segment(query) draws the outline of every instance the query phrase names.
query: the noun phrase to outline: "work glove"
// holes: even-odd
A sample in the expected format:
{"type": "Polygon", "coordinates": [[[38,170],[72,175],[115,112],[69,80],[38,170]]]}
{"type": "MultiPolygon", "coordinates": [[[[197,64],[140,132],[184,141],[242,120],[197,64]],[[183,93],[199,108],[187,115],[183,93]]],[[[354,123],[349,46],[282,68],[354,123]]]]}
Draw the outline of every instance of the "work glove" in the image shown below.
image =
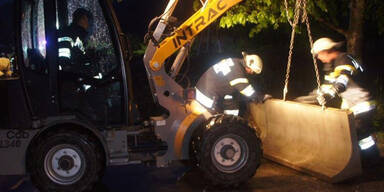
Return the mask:
{"type": "Polygon", "coordinates": [[[327,105],[325,104],[333,98],[330,94],[326,93],[321,92],[323,91],[318,91],[317,97],[316,98],[319,104],[320,105],[322,106],[327,105]]]}
{"type": "Polygon", "coordinates": [[[258,103],[262,103],[264,98],[264,95],[262,95],[258,94],[254,96],[251,100],[251,102],[258,103]]]}
{"type": "Polygon", "coordinates": [[[326,103],[327,102],[324,96],[325,95],[318,95],[316,98],[319,104],[319,105],[324,106],[326,103]]]}
{"type": "Polygon", "coordinates": [[[272,98],[272,96],[267,94],[263,95],[264,94],[259,94],[255,96],[251,101],[257,103],[263,103],[267,100],[271,98],[272,98]]]}
{"type": "Polygon", "coordinates": [[[272,98],[272,96],[268,94],[265,94],[262,102],[264,103],[265,101],[272,98]]]}

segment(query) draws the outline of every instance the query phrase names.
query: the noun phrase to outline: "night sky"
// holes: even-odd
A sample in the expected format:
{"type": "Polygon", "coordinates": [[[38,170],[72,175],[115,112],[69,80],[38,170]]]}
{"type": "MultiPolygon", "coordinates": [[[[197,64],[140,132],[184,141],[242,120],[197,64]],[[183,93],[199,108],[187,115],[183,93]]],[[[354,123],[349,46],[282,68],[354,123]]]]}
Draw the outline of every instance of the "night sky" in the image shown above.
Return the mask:
{"type": "Polygon", "coordinates": [[[0,0],[0,24],[1,28],[0,33],[0,52],[4,47],[5,46],[9,46],[13,44],[14,36],[14,25],[13,18],[14,20],[13,4],[13,0],[0,0]]]}
{"type": "Polygon", "coordinates": [[[136,0],[132,1],[124,1],[120,3],[116,3],[114,4],[117,15],[121,26],[124,31],[137,35],[144,35],[146,31],[148,24],[152,18],[156,16],[161,14],[164,8],[167,1],[165,0],[136,0]]]}

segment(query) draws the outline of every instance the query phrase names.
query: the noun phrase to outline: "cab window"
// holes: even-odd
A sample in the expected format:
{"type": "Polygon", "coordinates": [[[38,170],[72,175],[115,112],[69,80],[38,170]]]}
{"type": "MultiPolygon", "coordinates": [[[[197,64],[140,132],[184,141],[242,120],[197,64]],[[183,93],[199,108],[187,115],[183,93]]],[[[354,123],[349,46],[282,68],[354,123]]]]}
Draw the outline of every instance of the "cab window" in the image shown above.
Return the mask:
{"type": "Polygon", "coordinates": [[[21,27],[23,60],[24,62],[24,67],[28,70],[34,71],[40,73],[48,73],[47,68],[45,61],[46,53],[46,45],[44,17],[44,4],[43,0],[23,0],[22,3],[21,27]]]}

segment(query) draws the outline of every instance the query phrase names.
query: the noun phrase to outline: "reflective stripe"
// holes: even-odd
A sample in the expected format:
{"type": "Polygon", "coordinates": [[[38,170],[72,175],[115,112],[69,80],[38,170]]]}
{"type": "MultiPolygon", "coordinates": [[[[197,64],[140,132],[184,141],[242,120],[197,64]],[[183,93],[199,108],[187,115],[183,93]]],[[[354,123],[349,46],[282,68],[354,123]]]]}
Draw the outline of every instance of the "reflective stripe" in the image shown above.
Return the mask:
{"type": "Polygon", "coordinates": [[[73,39],[70,37],[60,37],[59,39],[58,37],[58,42],[62,42],[66,41],[72,43],[70,44],[74,43],[73,39]]]}
{"type": "Polygon", "coordinates": [[[337,72],[341,72],[339,71],[334,71],[336,72],[331,72],[329,75],[330,77],[335,78],[339,76],[341,74],[337,72]]]}
{"type": "Polygon", "coordinates": [[[231,81],[230,80],[230,85],[233,86],[237,85],[238,84],[242,84],[249,83],[248,79],[246,78],[237,78],[235,79],[231,81]]]}
{"type": "Polygon", "coordinates": [[[321,90],[322,92],[330,95],[334,97],[336,96],[336,91],[333,86],[333,85],[328,84],[324,84],[322,85],[321,86],[321,90]]]}
{"type": "MultiPolygon", "coordinates": [[[[346,86],[348,82],[349,79],[348,76],[344,75],[345,74],[340,75],[340,73],[343,69],[342,70],[338,69],[335,69],[335,72],[330,73],[329,75],[325,75],[324,78],[324,80],[328,81],[329,83],[333,83],[335,82],[344,84],[346,86]]],[[[347,65],[342,65],[344,66],[339,66],[336,68],[344,68],[348,67],[352,68],[351,66],[347,65]]],[[[353,71],[350,71],[352,76],[353,71]]]]}
{"type": "Polygon", "coordinates": [[[213,66],[213,68],[217,75],[218,74],[221,72],[225,77],[228,73],[232,72],[231,71],[231,66],[234,66],[234,64],[233,60],[229,58],[230,59],[226,59],[221,61],[213,66]]]}
{"type": "Polygon", "coordinates": [[[85,49],[83,43],[78,36],[74,44],[74,46],[76,46],[84,53],[85,53],[85,49]]]}
{"type": "Polygon", "coordinates": [[[58,38],[58,40],[59,44],[61,42],[69,42],[72,48],[74,46],[74,42],[72,38],[70,37],[62,37],[58,38]]]}
{"type": "Polygon", "coordinates": [[[365,71],[364,70],[360,64],[352,57],[349,55],[346,56],[351,59],[351,60],[354,65],[355,69],[360,69],[361,72],[365,71]]]}
{"type": "Polygon", "coordinates": [[[344,99],[342,99],[341,109],[348,110],[349,108],[348,102],[344,99]]]}
{"type": "Polygon", "coordinates": [[[252,85],[249,85],[241,91],[239,92],[242,94],[248,97],[252,96],[255,92],[254,87],[253,89],[252,85]]]}
{"type": "Polygon", "coordinates": [[[91,88],[91,85],[88,85],[84,84],[83,87],[86,92],[89,88],[91,88]]]}
{"type": "Polygon", "coordinates": [[[238,116],[239,112],[239,110],[224,110],[224,113],[230,115],[238,116]]]}
{"type": "Polygon", "coordinates": [[[336,95],[336,91],[333,89],[328,89],[323,93],[326,93],[332,96],[333,97],[337,96],[336,95]]]}
{"type": "Polygon", "coordinates": [[[231,95],[225,95],[224,98],[225,100],[229,100],[233,99],[233,96],[231,95]]]}
{"type": "Polygon", "coordinates": [[[327,81],[331,83],[333,83],[337,80],[336,79],[340,74],[339,72],[341,71],[334,71],[336,72],[332,72],[329,74],[324,76],[324,79],[327,81]]]}
{"type": "Polygon", "coordinates": [[[211,108],[213,105],[214,100],[208,97],[201,92],[196,88],[196,100],[203,105],[208,108],[211,108]]]}
{"type": "Polygon", "coordinates": [[[364,102],[357,104],[350,108],[351,109],[349,110],[353,112],[355,116],[362,113],[370,111],[374,109],[375,109],[375,103],[371,101],[368,101],[364,102]]]}
{"type": "Polygon", "coordinates": [[[71,53],[69,48],[61,48],[57,51],[59,52],[59,57],[63,57],[70,58],[71,57],[71,53]]]}
{"type": "Polygon", "coordinates": [[[332,83],[333,83],[337,80],[335,78],[329,75],[325,75],[324,79],[329,82],[332,83]]]}
{"type": "Polygon", "coordinates": [[[103,77],[104,76],[100,73],[97,73],[99,74],[93,77],[95,79],[102,79],[103,77]]]}
{"type": "Polygon", "coordinates": [[[349,79],[347,75],[341,75],[336,79],[336,83],[340,83],[344,85],[346,88],[349,80],[349,79]]]}
{"type": "Polygon", "coordinates": [[[374,144],[375,146],[375,142],[372,137],[373,136],[369,136],[369,137],[363,139],[359,141],[359,145],[361,150],[365,150],[373,146],[374,144]]]}
{"type": "Polygon", "coordinates": [[[58,42],[69,42],[71,45],[71,47],[78,47],[83,53],[84,54],[85,54],[85,50],[83,42],[82,42],[78,36],[76,39],[76,41],[75,41],[70,37],[60,37],[59,39],[58,37],[58,42]]]}
{"type": "Polygon", "coordinates": [[[341,66],[337,66],[335,69],[335,71],[336,71],[340,72],[345,70],[350,72],[351,76],[356,70],[353,66],[349,65],[339,65],[341,66]]]}

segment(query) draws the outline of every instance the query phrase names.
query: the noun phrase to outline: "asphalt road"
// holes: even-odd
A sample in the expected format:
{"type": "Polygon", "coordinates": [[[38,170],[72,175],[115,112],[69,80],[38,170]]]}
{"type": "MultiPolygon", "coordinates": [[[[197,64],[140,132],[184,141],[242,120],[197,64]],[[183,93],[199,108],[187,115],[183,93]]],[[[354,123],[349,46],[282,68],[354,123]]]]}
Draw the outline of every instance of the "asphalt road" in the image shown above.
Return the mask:
{"type": "MultiPolygon", "coordinates": [[[[277,164],[267,160],[263,160],[262,164],[253,178],[246,184],[237,189],[225,190],[214,189],[207,186],[198,170],[190,170],[181,164],[176,164],[166,168],[153,168],[140,165],[134,165],[108,168],[104,177],[102,183],[98,184],[95,192],[133,192],[160,191],[169,192],[226,191],[267,192],[363,192],[380,192],[384,191],[384,163],[364,170],[363,175],[342,183],[336,184],[330,184],[283,166],[277,164]],[[188,173],[184,174],[185,170],[188,173]]],[[[23,178],[19,176],[2,176],[0,179],[0,192],[38,192],[27,178],[23,178]]]]}

